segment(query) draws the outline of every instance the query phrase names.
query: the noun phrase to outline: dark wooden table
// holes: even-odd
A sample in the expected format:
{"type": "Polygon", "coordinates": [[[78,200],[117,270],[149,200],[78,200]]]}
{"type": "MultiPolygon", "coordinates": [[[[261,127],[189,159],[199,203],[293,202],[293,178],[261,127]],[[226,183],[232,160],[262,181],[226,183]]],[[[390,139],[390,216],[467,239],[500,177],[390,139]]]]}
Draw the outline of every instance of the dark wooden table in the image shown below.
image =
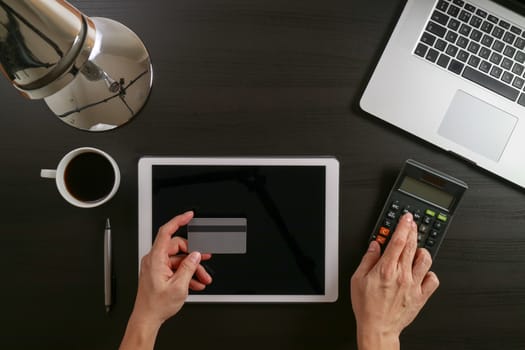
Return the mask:
{"type": "Polygon", "coordinates": [[[349,297],[349,278],[359,262],[369,234],[401,164],[408,158],[419,160],[464,180],[471,186],[433,266],[442,285],[413,324],[402,334],[403,349],[525,349],[525,195],[524,191],[364,113],[358,107],[359,98],[403,6],[404,0],[353,1],[349,0],[180,0],[172,1],[150,0],[77,0],[71,2],[88,15],[112,18],[130,27],[143,39],[151,54],[154,66],[154,89],[145,109],[129,124],[111,132],[95,134],[74,130],[54,117],[43,101],[26,101],[4,79],[0,80],[0,160],[1,273],[0,302],[0,349],[117,349],[133,304],[137,282],[137,160],[143,155],[229,156],[234,155],[334,155],[341,161],[340,279],[340,299],[334,304],[309,304],[187,305],[160,330],[157,349],[355,349],[355,325],[349,297]],[[78,209],[64,202],[52,182],[39,177],[39,169],[53,167],[66,152],[80,146],[96,146],[112,154],[122,170],[122,184],[114,200],[96,209],[78,209]],[[103,232],[105,218],[110,216],[113,227],[117,300],[111,313],[106,315],[103,303],[103,232]]]}

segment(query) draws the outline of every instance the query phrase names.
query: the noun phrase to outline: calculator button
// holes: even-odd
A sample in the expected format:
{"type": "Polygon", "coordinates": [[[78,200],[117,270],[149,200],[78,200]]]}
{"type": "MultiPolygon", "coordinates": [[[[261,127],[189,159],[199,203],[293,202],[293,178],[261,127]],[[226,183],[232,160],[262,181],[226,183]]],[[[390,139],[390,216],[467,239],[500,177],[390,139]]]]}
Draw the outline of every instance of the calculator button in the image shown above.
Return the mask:
{"type": "Polygon", "coordinates": [[[441,221],[446,222],[448,218],[446,214],[440,213],[437,217],[437,219],[441,221]]]}
{"type": "Polygon", "coordinates": [[[428,247],[433,247],[435,244],[435,240],[434,240],[430,238],[428,240],[427,238],[426,245],[428,247]]]}
{"type": "Polygon", "coordinates": [[[439,233],[439,232],[435,230],[431,230],[429,236],[431,238],[437,238],[437,237],[439,233]]]}
{"type": "Polygon", "coordinates": [[[407,213],[412,212],[410,206],[406,206],[403,210],[402,213],[403,215],[407,213]]]}
{"type": "Polygon", "coordinates": [[[427,209],[425,212],[426,215],[433,217],[435,217],[436,213],[432,210],[431,209],[427,209]]]}
{"type": "Polygon", "coordinates": [[[395,212],[393,211],[389,211],[386,216],[387,216],[387,218],[394,220],[398,217],[397,216],[395,212]]]}
{"type": "Polygon", "coordinates": [[[386,227],[387,228],[392,228],[393,224],[392,221],[388,220],[385,219],[383,222],[382,226],[386,227]]]}
{"type": "Polygon", "coordinates": [[[386,240],[386,237],[380,235],[378,236],[377,236],[375,240],[380,244],[382,245],[385,244],[386,240]]]}
{"type": "Polygon", "coordinates": [[[413,217],[414,221],[419,222],[421,219],[421,214],[419,210],[417,210],[413,213],[413,217]]]}
{"type": "Polygon", "coordinates": [[[392,209],[390,210],[397,211],[400,209],[400,205],[398,201],[396,201],[392,203],[390,208],[392,209]]]}
{"type": "Polygon", "coordinates": [[[379,230],[379,234],[385,236],[385,237],[389,236],[390,232],[390,229],[386,227],[381,227],[379,230]]]}
{"type": "Polygon", "coordinates": [[[436,230],[441,230],[443,226],[444,226],[442,222],[438,221],[436,221],[433,226],[436,230]]]}
{"type": "Polygon", "coordinates": [[[428,216],[425,216],[423,219],[423,223],[427,225],[428,225],[432,222],[432,218],[428,216]]]}
{"type": "Polygon", "coordinates": [[[429,226],[424,224],[421,224],[418,231],[423,234],[424,234],[428,233],[429,229],[429,226]]]}

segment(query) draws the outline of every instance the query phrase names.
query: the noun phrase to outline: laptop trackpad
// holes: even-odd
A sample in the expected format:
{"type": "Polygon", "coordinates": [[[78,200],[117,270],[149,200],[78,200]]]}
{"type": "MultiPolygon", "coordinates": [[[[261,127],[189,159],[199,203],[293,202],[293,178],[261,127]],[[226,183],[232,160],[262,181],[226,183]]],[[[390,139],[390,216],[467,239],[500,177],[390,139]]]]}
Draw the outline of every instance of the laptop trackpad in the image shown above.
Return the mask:
{"type": "Polygon", "coordinates": [[[438,134],[494,161],[499,161],[505,147],[513,131],[518,119],[514,116],[503,111],[458,89],[438,130],[438,134]]]}

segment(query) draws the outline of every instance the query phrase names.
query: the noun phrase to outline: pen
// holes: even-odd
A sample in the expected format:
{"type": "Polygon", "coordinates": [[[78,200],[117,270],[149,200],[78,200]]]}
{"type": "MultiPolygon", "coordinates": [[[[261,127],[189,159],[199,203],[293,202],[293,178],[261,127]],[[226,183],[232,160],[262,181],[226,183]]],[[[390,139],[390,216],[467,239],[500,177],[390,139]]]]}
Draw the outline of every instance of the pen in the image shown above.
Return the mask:
{"type": "Polygon", "coordinates": [[[107,218],[104,233],[104,284],[105,304],[106,312],[110,311],[112,303],[112,287],[111,283],[112,277],[112,267],[111,244],[111,230],[109,218],[107,218]]]}

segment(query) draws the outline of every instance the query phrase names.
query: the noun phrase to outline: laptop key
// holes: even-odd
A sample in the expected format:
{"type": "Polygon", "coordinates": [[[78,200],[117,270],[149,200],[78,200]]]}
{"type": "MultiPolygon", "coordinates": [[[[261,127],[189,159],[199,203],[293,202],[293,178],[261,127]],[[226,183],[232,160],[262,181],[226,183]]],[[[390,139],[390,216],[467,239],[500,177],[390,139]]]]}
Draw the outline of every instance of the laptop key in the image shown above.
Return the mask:
{"type": "Polygon", "coordinates": [[[518,63],[515,63],[512,69],[512,72],[517,75],[520,76],[522,75],[525,69],[525,67],[522,65],[518,63]]]}
{"type": "Polygon", "coordinates": [[[477,9],[472,5],[467,3],[468,4],[464,4],[466,5],[464,6],[467,11],[473,12],[477,9]]]}
{"type": "Polygon", "coordinates": [[[432,20],[440,24],[445,25],[446,25],[450,17],[447,15],[441,12],[436,10],[437,11],[434,11],[431,17],[432,20]]]}
{"type": "Polygon", "coordinates": [[[415,54],[421,57],[425,57],[426,53],[428,49],[429,48],[425,45],[419,42],[415,50],[415,54]]]}
{"type": "Polygon", "coordinates": [[[468,66],[464,70],[462,76],[467,79],[480,85],[500,95],[513,101],[517,99],[520,91],[503,83],[468,66]]]}
{"type": "Polygon", "coordinates": [[[475,68],[480,64],[481,59],[479,57],[472,55],[471,55],[468,62],[469,65],[475,68]]]}
{"type": "Polygon", "coordinates": [[[424,32],[420,40],[422,42],[428,45],[429,46],[433,46],[436,40],[436,37],[433,35],[427,32],[424,32]]]}
{"type": "Polygon", "coordinates": [[[451,43],[455,43],[458,37],[458,34],[456,32],[448,31],[446,35],[445,40],[449,41],[451,43]]]}
{"type": "Polygon", "coordinates": [[[513,62],[511,60],[507,58],[503,58],[503,62],[502,60],[501,65],[504,69],[508,70],[511,70],[513,62]]]}
{"type": "Polygon", "coordinates": [[[448,10],[447,13],[449,15],[456,18],[460,11],[460,8],[454,5],[451,5],[448,10]]]}
{"type": "Polygon", "coordinates": [[[516,37],[516,35],[510,32],[506,32],[504,36],[503,37],[503,41],[507,43],[508,44],[512,45],[513,44],[516,37]]]}
{"type": "Polygon", "coordinates": [[[437,5],[436,8],[444,12],[446,11],[449,5],[450,4],[446,1],[442,0],[440,0],[437,5]]]}
{"type": "Polygon", "coordinates": [[[456,58],[460,61],[463,62],[467,62],[469,55],[469,53],[463,50],[460,50],[456,58]]]}
{"type": "Polygon", "coordinates": [[[510,31],[517,35],[521,35],[522,34],[522,30],[519,28],[515,26],[511,26],[510,31]]]}
{"type": "Polygon", "coordinates": [[[458,18],[462,21],[468,23],[472,15],[471,14],[471,13],[464,10],[462,10],[458,18]]]}
{"type": "Polygon", "coordinates": [[[438,39],[434,46],[434,47],[440,51],[444,51],[447,45],[446,41],[442,40],[443,39],[438,39]]]}
{"type": "Polygon", "coordinates": [[[479,28],[481,25],[483,21],[480,17],[474,15],[470,21],[470,25],[476,28],[479,28]]]}
{"type": "Polygon", "coordinates": [[[455,57],[459,49],[459,48],[451,44],[449,44],[446,50],[446,53],[451,56],[454,57],[455,57]]]}
{"type": "Polygon", "coordinates": [[[464,67],[464,64],[458,61],[453,59],[450,64],[448,68],[448,70],[457,74],[461,74],[462,71],[464,67]]]}
{"type": "Polygon", "coordinates": [[[518,51],[515,56],[514,59],[518,62],[523,64],[524,62],[525,64],[525,53],[522,51],[518,51]]]}
{"type": "Polygon", "coordinates": [[[482,47],[479,52],[479,56],[485,59],[488,59],[492,51],[485,47],[482,47]]]}
{"type": "Polygon", "coordinates": [[[498,52],[502,52],[502,51],[505,46],[505,44],[503,42],[496,40],[493,45],[492,48],[494,50],[498,52]]]}
{"type": "Polygon", "coordinates": [[[501,61],[503,57],[503,56],[495,52],[494,51],[490,57],[489,61],[494,64],[498,65],[501,61]]]}
{"type": "Polygon", "coordinates": [[[441,54],[438,59],[437,62],[438,65],[444,68],[447,68],[448,64],[450,60],[450,57],[444,54],[441,54]]]}
{"type": "Polygon", "coordinates": [[[490,72],[490,75],[496,78],[499,78],[503,72],[504,71],[500,68],[496,66],[493,66],[490,72]]]}
{"type": "Polygon", "coordinates": [[[487,12],[484,11],[480,9],[477,9],[476,14],[481,17],[484,18],[488,17],[487,16],[487,12]]]}
{"type": "Polygon", "coordinates": [[[439,53],[438,51],[431,48],[427,53],[428,54],[424,57],[428,60],[432,62],[435,62],[437,59],[439,55],[439,53]]]}
{"type": "Polygon", "coordinates": [[[521,105],[524,106],[525,106],[525,94],[521,94],[517,102],[521,105]]]}
{"type": "Polygon", "coordinates": [[[516,88],[521,90],[525,84],[525,80],[524,79],[519,77],[515,77],[515,78],[512,84],[516,88]]]}
{"type": "Polygon", "coordinates": [[[475,42],[471,42],[468,47],[468,51],[474,54],[477,54],[480,48],[480,44],[479,44],[475,42]]]}
{"type": "Polygon", "coordinates": [[[479,69],[483,72],[488,73],[490,70],[492,66],[489,62],[485,61],[482,61],[479,67],[479,69]]]}
{"type": "Polygon", "coordinates": [[[510,24],[507,22],[503,20],[500,20],[499,25],[504,28],[508,30],[510,28],[510,24]]]}
{"type": "Polygon", "coordinates": [[[514,75],[512,73],[505,71],[502,76],[501,79],[503,81],[508,84],[510,84],[512,81],[514,77],[514,75]]]}
{"type": "Polygon", "coordinates": [[[459,33],[465,36],[469,36],[470,33],[472,28],[468,25],[466,24],[462,24],[459,30],[459,33]]]}
{"type": "Polygon", "coordinates": [[[485,34],[482,39],[481,42],[481,43],[487,47],[490,47],[492,44],[494,40],[494,38],[490,36],[485,34]]]}
{"type": "Polygon", "coordinates": [[[484,21],[480,29],[486,33],[491,33],[495,25],[487,21],[484,21]]]}
{"type": "Polygon", "coordinates": [[[518,37],[513,45],[517,48],[521,50],[523,50],[525,47],[525,39],[518,37]]]}
{"type": "Polygon", "coordinates": [[[460,36],[456,43],[456,45],[457,45],[462,48],[466,48],[469,42],[469,41],[466,37],[460,36]]]}
{"type": "Polygon", "coordinates": [[[452,17],[448,23],[447,27],[452,30],[458,30],[458,29],[460,26],[461,22],[453,18],[452,17]]]}
{"type": "Polygon", "coordinates": [[[488,20],[495,24],[497,24],[499,21],[500,20],[496,17],[492,15],[489,15],[488,18],[488,20]]]}
{"type": "Polygon", "coordinates": [[[479,42],[482,37],[483,33],[478,30],[474,29],[471,33],[470,38],[475,41],[478,42],[479,42]]]}
{"type": "Polygon", "coordinates": [[[499,39],[501,39],[504,34],[504,29],[503,29],[500,27],[495,27],[492,32],[492,35],[499,39]]]}
{"type": "Polygon", "coordinates": [[[430,21],[427,26],[426,30],[431,33],[439,37],[444,37],[446,32],[446,28],[434,22],[430,21]]]}
{"type": "Polygon", "coordinates": [[[516,51],[516,49],[510,46],[506,46],[503,52],[504,55],[511,58],[515,55],[516,51]]]}

